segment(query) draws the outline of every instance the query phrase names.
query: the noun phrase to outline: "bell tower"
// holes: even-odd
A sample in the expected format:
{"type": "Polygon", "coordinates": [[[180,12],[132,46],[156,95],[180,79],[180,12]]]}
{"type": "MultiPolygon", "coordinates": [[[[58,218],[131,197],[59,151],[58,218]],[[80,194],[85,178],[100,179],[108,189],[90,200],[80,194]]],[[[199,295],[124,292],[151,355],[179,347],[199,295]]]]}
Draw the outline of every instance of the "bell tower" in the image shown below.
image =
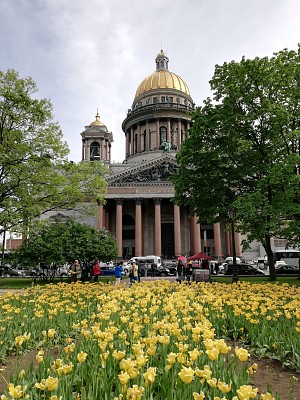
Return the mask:
{"type": "Polygon", "coordinates": [[[97,109],[97,113],[94,121],[87,126],[85,126],[85,131],[81,132],[82,140],[82,161],[101,161],[107,164],[111,164],[111,144],[113,141],[113,137],[112,132],[108,131],[107,127],[100,121],[100,116],[97,109]]]}

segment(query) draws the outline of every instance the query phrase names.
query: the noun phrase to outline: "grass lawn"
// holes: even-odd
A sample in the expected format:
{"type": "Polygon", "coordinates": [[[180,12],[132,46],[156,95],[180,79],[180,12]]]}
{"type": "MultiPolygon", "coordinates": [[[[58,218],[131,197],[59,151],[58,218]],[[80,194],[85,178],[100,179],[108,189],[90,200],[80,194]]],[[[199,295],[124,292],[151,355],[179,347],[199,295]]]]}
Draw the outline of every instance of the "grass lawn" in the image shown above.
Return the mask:
{"type": "MultiPolygon", "coordinates": [[[[253,276],[245,278],[246,277],[240,278],[238,280],[253,283],[268,283],[281,284],[285,284],[292,285],[300,287],[300,281],[299,277],[277,277],[277,281],[272,281],[267,277],[262,277],[253,276]]],[[[212,276],[212,282],[232,283],[232,278],[230,277],[216,277],[212,276]]]]}

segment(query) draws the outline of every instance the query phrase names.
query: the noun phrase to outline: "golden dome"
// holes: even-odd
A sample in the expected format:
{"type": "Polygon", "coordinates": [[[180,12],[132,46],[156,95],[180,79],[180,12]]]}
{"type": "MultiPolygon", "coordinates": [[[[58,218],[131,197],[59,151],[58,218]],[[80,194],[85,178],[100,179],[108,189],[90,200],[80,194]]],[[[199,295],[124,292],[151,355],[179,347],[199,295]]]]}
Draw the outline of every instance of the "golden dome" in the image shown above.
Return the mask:
{"type": "Polygon", "coordinates": [[[165,52],[161,49],[157,56],[155,60],[156,64],[156,71],[152,74],[143,80],[138,87],[135,95],[135,99],[144,93],[151,90],[162,89],[174,89],[182,92],[191,97],[190,91],[186,83],[177,75],[173,73],[168,70],[168,65],[169,59],[165,52]]]}
{"type": "Polygon", "coordinates": [[[100,120],[100,115],[98,113],[98,109],[97,112],[96,117],[95,115],[96,120],[91,123],[90,122],[90,126],[104,126],[104,125],[100,120]]]}
{"type": "Polygon", "coordinates": [[[140,84],[137,89],[135,96],[135,98],[148,91],[158,89],[174,89],[183,92],[189,96],[191,96],[189,88],[185,82],[177,75],[167,70],[159,70],[161,71],[156,71],[152,74],[144,79],[140,84]]]}

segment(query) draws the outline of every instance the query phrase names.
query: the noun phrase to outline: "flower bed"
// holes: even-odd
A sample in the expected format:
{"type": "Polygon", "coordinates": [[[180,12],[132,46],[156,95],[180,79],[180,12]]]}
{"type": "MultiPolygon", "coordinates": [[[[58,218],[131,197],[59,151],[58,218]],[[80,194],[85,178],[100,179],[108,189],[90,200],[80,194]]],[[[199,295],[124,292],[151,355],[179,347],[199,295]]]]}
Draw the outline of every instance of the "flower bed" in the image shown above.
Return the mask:
{"type": "Polygon", "coordinates": [[[8,355],[15,354],[17,367],[21,356],[28,351],[36,350],[36,364],[23,368],[21,364],[10,379],[0,400],[20,398],[61,400],[80,399],[137,399],[173,400],[194,399],[225,399],[244,400],[253,398],[267,400],[278,398],[275,394],[258,392],[257,388],[249,384],[257,366],[249,364],[249,353],[244,345],[249,344],[256,354],[267,355],[296,370],[300,370],[300,311],[299,289],[287,286],[279,286],[271,284],[253,285],[242,283],[233,285],[200,283],[188,285],[181,285],[165,281],[136,284],[130,288],[108,284],[62,284],[31,288],[20,294],[6,294],[0,298],[1,319],[0,336],[1,347],[0,354],[3,361],[8,355]],[[239,345],[232,351],[224,339],[229,338],[239,341],[239,345]]]}

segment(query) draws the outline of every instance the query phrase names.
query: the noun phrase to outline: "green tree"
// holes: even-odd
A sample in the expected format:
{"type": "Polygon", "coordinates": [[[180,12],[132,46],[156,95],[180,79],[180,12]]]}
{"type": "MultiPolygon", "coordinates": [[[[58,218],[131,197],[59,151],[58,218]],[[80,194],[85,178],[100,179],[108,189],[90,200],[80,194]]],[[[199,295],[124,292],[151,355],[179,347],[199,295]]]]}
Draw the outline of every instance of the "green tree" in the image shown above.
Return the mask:
{"type": "Polygon", "coordinates": [[[97,258],[103,261],[109,261],[117,256],[117,248],[115,239],[109,232],[104,229],[98,231],[89,225],[79,223],[73,219],[70,219],[64,223],[59,222],[51,223],[47,221],[42,222],[31,229],[28,238],[14,254],[15,261],[26,267],[33,266],[41,262],[48,266],[52,264],[61,265],[67,262],[71,262],[77,259],[84,265],[97,258]]]}
{"type": "Polygon", "coordinates": [[[78,163],[68,162],[67,157],[69,151],[67,145],[62,139],[62,133],[57,123],[53,121],[52,106],[49,100],[36,98],[37,87],[31,78],[21,79],[16,71],[10,69],[4,74],[0,69],[0,225],[4,230],[30,223],[33,219],[50,210],[61,208],[66,209],[72,209],[85,200],[103,202],[106,194],[106,183],[104,178],[107,173],[106,167],[101,162],[87,163],[89,162],[78,163]]]}
{"type": "Polygon", "coordinates": [[[227,211],[231,206],[235,208],[237,228],[247,236],[245,247],[255,240],[260,241],[265,249],[269,260],[271,279],[276,279],[271,244],[271,237],[286,238],[290,244],[300,244],[299,224],[300,206],[300,178],[299,174],[300,156],[300,45],[297,51],[282,50],[271,57],[248,59],[243,58],[240,62],[233,61],[216,67],[214,75],[210,83],[214,98],[205,99],[203,106],[196,109],[193,115],[193,122],[189,138],[183,143],[177,158],[179,165],[178,173],[173,177],[176,191],[175,202],[190,206],[191,213],[199,216],[200,220],[215,221],[228,219],[227,211]]]}

